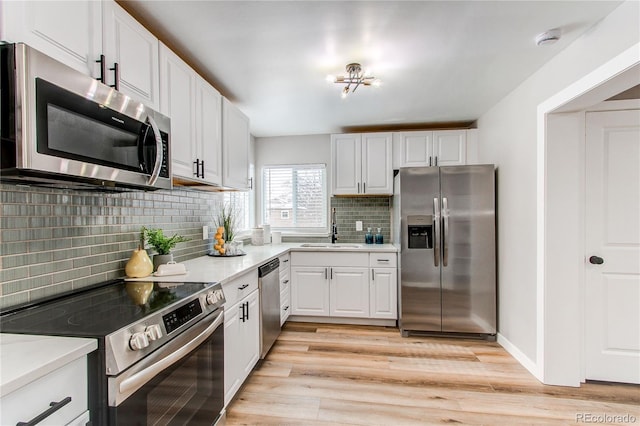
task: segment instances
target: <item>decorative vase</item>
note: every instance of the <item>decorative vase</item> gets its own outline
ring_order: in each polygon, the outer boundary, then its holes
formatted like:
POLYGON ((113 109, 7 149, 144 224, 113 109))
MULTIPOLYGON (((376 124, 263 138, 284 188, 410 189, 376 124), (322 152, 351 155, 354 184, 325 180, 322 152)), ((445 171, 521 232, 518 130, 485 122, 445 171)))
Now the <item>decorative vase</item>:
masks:
POLYGON ((157 254, 153 256, 153 271, 156 271, 159 265, 163 264, 167 264, 168 262, 173 261, 173 255, 174 254, 170 253, 169 254, 161 255, 162 254, 157 254))
POLYGON ((126 276, 133 278, 140 278, 149 276, 153 271, 154 267, 146 251, 139 246, 138 249, 134 250, 129 260, 125 266, 125 272, 126 276))

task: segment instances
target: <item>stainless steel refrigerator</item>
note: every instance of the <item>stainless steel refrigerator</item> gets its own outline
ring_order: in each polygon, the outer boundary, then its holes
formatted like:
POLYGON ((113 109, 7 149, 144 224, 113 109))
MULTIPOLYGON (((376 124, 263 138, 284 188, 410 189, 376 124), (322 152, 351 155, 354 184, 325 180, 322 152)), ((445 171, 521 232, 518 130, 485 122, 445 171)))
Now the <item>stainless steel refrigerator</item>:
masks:
POLYGON ((465 166, 421 167, 401 168, 395 180, 394 207, 396 242, 400 248, 399 276, 400 280, 400 328, 405 337, 411 332, 457 333, 495 335, 496 331, 495 188, 495 167, 491 164, 465 166))

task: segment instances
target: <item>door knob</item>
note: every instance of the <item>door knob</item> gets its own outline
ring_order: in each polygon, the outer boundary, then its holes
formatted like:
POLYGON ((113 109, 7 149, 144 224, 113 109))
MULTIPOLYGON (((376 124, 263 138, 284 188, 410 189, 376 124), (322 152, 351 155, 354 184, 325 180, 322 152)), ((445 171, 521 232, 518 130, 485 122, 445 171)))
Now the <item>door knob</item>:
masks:
POLYGON ((598 256, 592 256, 589 258, 589 262, 592 264, 599 265, 604 263, 604 259, 598 256))

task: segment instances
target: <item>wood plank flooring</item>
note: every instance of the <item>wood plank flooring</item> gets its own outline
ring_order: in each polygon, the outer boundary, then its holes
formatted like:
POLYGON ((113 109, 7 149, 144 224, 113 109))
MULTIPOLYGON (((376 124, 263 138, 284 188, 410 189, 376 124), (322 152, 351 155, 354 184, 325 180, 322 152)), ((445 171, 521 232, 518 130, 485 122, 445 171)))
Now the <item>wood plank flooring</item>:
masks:
POLYGON ((402 338, 397 328, 307 323, 286 323, 279 338, 264 361, 258 365, 227 409, 227 425, 425 425, 438 424, 517 425, 616 424, 617 416, 629 416, 618 424, 640 424, 640 386, 589 382, 578 388, 542 385, 498 344, 486 341, 419 337, 402 338))

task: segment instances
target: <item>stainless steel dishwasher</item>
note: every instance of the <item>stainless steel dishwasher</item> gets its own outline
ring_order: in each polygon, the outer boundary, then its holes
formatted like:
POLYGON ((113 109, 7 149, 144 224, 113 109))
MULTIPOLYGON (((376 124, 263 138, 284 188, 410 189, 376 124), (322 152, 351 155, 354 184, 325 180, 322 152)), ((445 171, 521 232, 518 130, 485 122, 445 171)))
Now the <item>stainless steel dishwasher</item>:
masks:
POLYGON ((260 354, 260 358, 264 359, 266 355, 278 337, 281 331, 280 320, 280 295, 279 272, 279 259, 276 258, 258 268, 259 276, 259 281, 260 311, 261 315, 260 320, 260 339, 261 343, 260 354))

